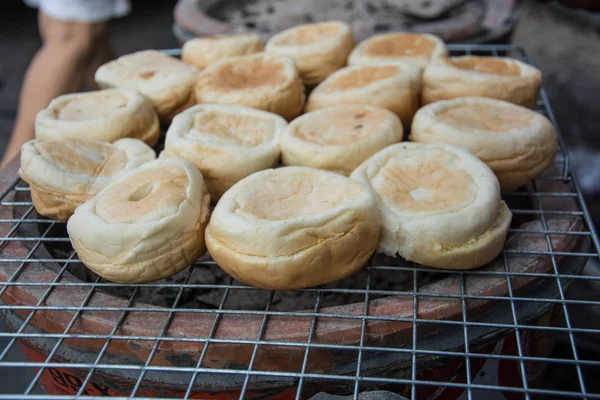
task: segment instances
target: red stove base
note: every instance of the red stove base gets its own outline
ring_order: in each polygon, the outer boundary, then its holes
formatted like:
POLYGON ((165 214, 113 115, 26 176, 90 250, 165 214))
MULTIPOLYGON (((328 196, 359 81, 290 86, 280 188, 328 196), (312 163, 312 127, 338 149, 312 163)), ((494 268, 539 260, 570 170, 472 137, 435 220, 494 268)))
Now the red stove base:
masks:
MULTIPOLYGON (((470 359, 471 383, 492 386, 522 387, 519 362, 515 359, 494 358, 488 359, 479 357, 470 359)), ((48 395, 77 395, 87 374, 85 370, 61 368, 46 368, 38 381, 42 388, 48 395)), ((467 384, 465 358, 439 360, 440 364, 421 371, 417 376, 417 381, 432 381, 460 383, 467 384)), ((554 342, 550 332, 539 330, 520 331, 523 356, 536 357, 547 357, 551 352, 554 342)), ((503 337, 476 346, 470 350, 480 354, 490 354, 510 356, 519 356, 515 333, 511 333, 503 337)), ((465 392, 464 388, 427 386, 419 385, 416 390, 418 399, 437 400, 458 400, 465 392)), ((127 397, 130 393, 117 388, 133 388, 135 381, 121 381, 109 386, 91 380, 84 392, 89 396, 127 397)), ((291 387, 282 392, 274 394, 266 392, 246 392, 245 398, 254 399, 287 400, 296 398, 296 387, 291 387)), ((158 390, 148 386, 139 388, 137 395, 145 397, 165 397, 184 398, 186 387, 179 391, 158 390)), ((539 387, 545 366, 541 363, 525 362, 529 387, 539 387)), ((227 392, 217 393, 195 392, 189 397, 195 399, 211 399, 228 400, 239 399, 241 392, 227 392)), ((561 310, 561 306, 556 306, 530 323, 537 326, 551 326, 561 310)), ((30 362, 45 362, 46 356, 18 341, 30 362)), ((524 398, 523 394, 516 392, 496 393, 494 399, 519 400, 524 398)), ((408 385, 403 387, 394 387, 393 391, 410 398, 412 388, 408 385)), ((486 398, 492 399, 492 395, 488 393, 486 398)))

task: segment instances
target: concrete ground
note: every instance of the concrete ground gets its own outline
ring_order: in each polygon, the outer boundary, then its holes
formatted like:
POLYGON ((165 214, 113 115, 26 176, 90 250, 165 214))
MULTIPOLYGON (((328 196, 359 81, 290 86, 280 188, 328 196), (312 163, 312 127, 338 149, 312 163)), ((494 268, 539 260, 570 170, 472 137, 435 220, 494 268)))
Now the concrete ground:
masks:
MULTIPOLYGON (((600 91, 600 42, 598 32, 600 18, 592 15, 572 13, 541 3, 530 1, 523 4, 520 22, 513 36, 513 42, 524 47, 544 72, 545 86, 556 115, 559 126, 571 150, 573 164, 588 194, 588 202, 593 213, 600 219, 600 167, 600 136, 597 131, 600 124, 600 102, 596 96, 600 91)), ((0 153, 5 148, 14 122, 19 90, 24 73, 31 58, 40 44, 36 26, 36 12, 16 3, 16 7, 3 10, 3 22, 0 26, 0 60, 0 153)), ((114 22, 111 33, 117 54, 123 54, 142 49, 176 47, 177 43, 171 32, 173 1, 148 0, 134 2, 134 12, 130 16, 114 22)), ((7 370, 3 367, 0 373, 0 393, 20 393, 32 379, 32 372, 24 369, 7 370)), ((9 359, 20 360, 23 356, 16 352, 11 352, 9 359)), ((8 341, 0 339, 0 352, 8 341)))

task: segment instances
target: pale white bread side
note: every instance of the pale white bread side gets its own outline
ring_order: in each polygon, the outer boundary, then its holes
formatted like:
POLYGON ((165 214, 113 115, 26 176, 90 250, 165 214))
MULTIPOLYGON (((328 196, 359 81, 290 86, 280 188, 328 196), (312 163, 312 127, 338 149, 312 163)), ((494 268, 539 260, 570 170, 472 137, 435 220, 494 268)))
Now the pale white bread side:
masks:
POLYGON ((421 79, 420 69, 412 64, 399 62, 348 66, 341 69, 331 75, 311 92, 306 105, 307 112, 336 105, 353 104, 365 104, 385 108, 395 113, 401 120, 405 127, 409 127, 413 116, 419 106, 419 98, 421 79))
POLYGON ((221 35, 192 38, 185 42, 182 48, 182 60, 187 63, 193 65, 201 70, 215 62, 227 58, 263 52, 264 48, 264 41, 258 34, 225 34, 221 35))
POLYGON ((21 167, 19 171, 20 177, 30 185, 33 204, 39 213, 50 218, 66 221, 70 217, 77 206, 91 198, 117 178, 120 174, 134 169, 156 158, 154 150, 138 139, 121 139, 111 144, 104 142, 76 139, 53 141, 36 139, 25 143, 21 150, 21 167))
POLYGON ((393 32, 382 34, 374 35, 359 43, 352 52, 348 59, 348 64, 352 65, 361 64, 367 64, 379 62, 393 62, 398 61, 411 63, 423 69, 431 60, 446 56, 448 54, 445 43, 438 37, 430 34, 421 34, 406 32, 393 32))
POLYGON ((145 50, 122 56, 99 67, 95 74, 95 80, 101 88, 107 88, 114 87, 135 89, 151 100, 161 121, 166 124, 178 113, 195 104, 193 87, 197 77, 198 69, 179 60, 155 50, 145 50))
POLYGON ((435 59, 426 67, 423 76, 422 101, 424 105, 437 101, 469 96, 494 98, 525 106, 529 108, 535 108, 542 82, 541 72, 537 68, 515 59, 502 57, 468 56, 435 59))
POLYGON ((304 85, 313 86, 321 82, 334 72, 346 65, 347 58, 354 46, 354 38, 350 26, 340 21, 328 21, 296 26, 283 31, 275 35, 267 42, 266 53, 288 56, 294 60, 304 85))
POLYGON ((302 112, 305 100, 304 87, 296 69, 294 62, 288 57, 263 53, 229 58, 213 63, 200 73, 195 88, 195 94, 197 103, 241 105, 275 113, 289 120, 293 119, 302 112))
POLYGON ((514 191, 528 182, 553 163, 558 147, 557 134, 551 122, 544 116, 524 107, 496 99, 476 97, 466 97, 433 103, 421 108, 416 114, 412 124, 410 140, 423 143, 444 143, 464 147, 487 164, 495 173, 500 183, 503 192, 514 191))
POLYGON ((499 183, 490 168, 466 150, 455 146, 439 144, 401 143, 387 147, 367 160, 352 173, 351 178, 370 187, 378 202, 382 226, 378 251, 393 256, 399 255, 409 260, 428 266, 449 269, 472 269, 491 261, 501 252, 511 220, 512 214, 501 199, 499 183))
POLYGON ((160 134, 160 126, 158 118, 151 101, 134 89, 106 89, 97 91, 62 95, 52 100, 48 106, 37 114, 35 122, 35 134, 37 139, 50 140, 75 139, 85 139, 112 142, 124 138, 134 138, 142 140, 151 146, 155 145, 160 134))
POLYGON ((380 150, 394 143, 400 142, 403 137, 403 128, 399 118, 393 113, 385 109, 366 105, 356 105, 351 104, 325 108, 302 115, 291 122, 283 132, 281 140, 282 164, 287 165, 293 165, 304 166, 328 170, 348 176, 362 162, 380 150))
POLYGON ((280 134, 287 124, 286 120, 275 114, 246 107, 230 105, 200 104, 195 106, 176 116, 168 130, 165 142, 165 148, 160 157, 177 157, 185 159, 194 164, 202 173, 209 192, 215 202, 234 184, 252 173, 275 166, 280 154, 280 134))
POLYGON ((86 266, 107 280, 125 283, 139 283, 161 279, 177 273, 192 263, 205 251, 204 230, 208 221, 209 204, 210 200, 201 174, 192 164, 180 159, 165 159, 152 161, 122 176, 90 200, 79 207, 68 221, 67 228, 71 242, 79 257, 86 266))
POLYGON ((221 268, 237 279, 257 287, 282 290, 314 286, 346 277, 362 267, 376 248, 379 232, 379 217, 374 197, 366 187, 338 174, 306 167, 284 167, 257 172, 239 182, 226 192, 215 208, 206 232, 206 240, 209 253, 221 268))

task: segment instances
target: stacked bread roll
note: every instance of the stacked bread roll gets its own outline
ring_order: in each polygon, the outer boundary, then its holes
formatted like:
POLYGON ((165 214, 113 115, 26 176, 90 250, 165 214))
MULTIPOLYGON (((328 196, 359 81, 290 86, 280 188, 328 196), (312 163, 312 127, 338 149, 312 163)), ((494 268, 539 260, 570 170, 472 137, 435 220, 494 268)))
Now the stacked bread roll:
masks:
POLYGON ((356 45, 350 26, 337 20, 301 25, 276 34, 265 43, 258 34, 224 35, 192 39, 183 46, 182 61, 153 49, 125 55, 99 68, 94 77, 104 90, 58 97, 36 117, 36 140, 23 145, 20 175, 30 186, 34 206, 40 215, 68 222, 69 237, 82 262, 101 277, 118 282, 144 282, 167 277, 193 263, 206 249, 222 269, 238 280, 260 288, 284 290, 315 286, 343 278, 357 271, 376 252, 441 269, 471 269, 490 263, 502 250, 512 216, 500 194, 520 189, 552 164, 557 150, 557 135, 549 120, 534 111, 541 85, 541 71, 513 58, 472 56, 450 57, 443 41, 433 35, 399 32, 376 35, 356 45), (167 135, 158 161, 151 147, 158 142, 162 126, 167 135), (210 200, 216 207, 209 217, 210 200), (410 143, 402 141, 408 131, 410 143))

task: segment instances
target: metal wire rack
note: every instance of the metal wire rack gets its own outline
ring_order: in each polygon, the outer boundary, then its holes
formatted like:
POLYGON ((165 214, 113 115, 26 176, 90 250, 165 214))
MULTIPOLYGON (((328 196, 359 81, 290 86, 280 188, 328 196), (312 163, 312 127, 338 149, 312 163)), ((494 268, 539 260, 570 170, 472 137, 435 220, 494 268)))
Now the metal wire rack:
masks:
MULTIPOLYGON (((600 244, 561 139, 555 167, 522 190, 505 197, 515 217, 504 252, 492 264, 474 271, 440 271, 376 255, 358 274, 339 283, 291 292, 267 292, 249 287, 224 275, 211 259, 204 257, 172 280, 136 285, 110 283, 85 270, 71 247, 63 224, 36 215, 27 185, 8 170, 0 178, 5 187, 0 196, 0 309, 8 329, 0 334, 0 377, 16 370, 26 381, 22 388, 5 381, 0 385, 0 399, 119 398, 252 398, 307 399, 320 392, 358 396, 361 392, 379 389, 395 392, 411 399, 446 398, 600 398, 600 389, 588 373, 600 363, 580 351, 582 343, 597 340, 600 328, 578 326, 570 315, 580 307, 600 307, 600 301, 572 298, 569 289, 578 282, 599 282, 600 277, 580 275, 586 261, 599 258, 600 244), (564 374, 573 373, 570 387, 557 387, 555 382, 544 381, 542 372, 554 365, 564 374), (552 342, 558 336, 567 346, 566 354, 551 356, 552 342)), ((505 55, 532 62, 524 51, 512 45, 452 45, 451 54, 505 55)), ((555 123, 546 95, 542 93, 537 109, 555 123)))

